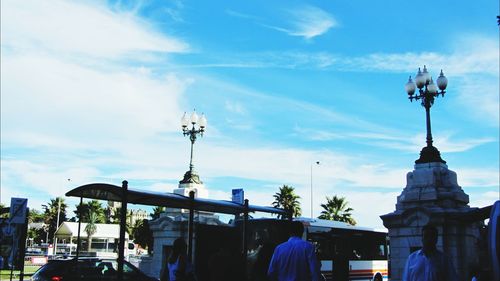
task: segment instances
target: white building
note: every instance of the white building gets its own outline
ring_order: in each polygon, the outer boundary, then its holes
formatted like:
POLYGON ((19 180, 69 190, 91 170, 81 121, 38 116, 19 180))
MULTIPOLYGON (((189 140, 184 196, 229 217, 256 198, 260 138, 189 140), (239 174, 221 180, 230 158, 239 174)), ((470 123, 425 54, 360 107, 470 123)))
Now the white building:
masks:
MULTIPOLYGON (((96 224, 96 231, 92 237, 91 252, 102 253, 116 253, 116 248, 118 244, 120 225, 118 224, 96 224)), ((78 232, 78 222, 63 222, 56 231, 55 236, 57 239, 58 243, 65 242, 64 244, 77 244, 78 232)), ((82 253, 87 250, 88 237, 85 231, 86 223, 81 223, 80 229, 81 249, 82 253)), ((128 242, 129 236, 126 232, 125 235, 126 242, 128 242)))

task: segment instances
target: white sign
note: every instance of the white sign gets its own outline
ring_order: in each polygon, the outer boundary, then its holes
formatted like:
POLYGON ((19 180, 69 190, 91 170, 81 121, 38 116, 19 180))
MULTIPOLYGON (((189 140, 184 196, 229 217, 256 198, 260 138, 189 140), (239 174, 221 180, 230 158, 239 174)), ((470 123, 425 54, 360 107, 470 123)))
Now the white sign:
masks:
POLYGON ((24 224, 26 220, 27 212, 26 214, 27 208, 27 199, 23 198, 11 198, 10 213, 10 221, 11 223, 20 224, 24 224))
POLYGON ((232 189, 232 202, 234 202, 240 204, 244 204, 244 190, 242 189, 232 189))

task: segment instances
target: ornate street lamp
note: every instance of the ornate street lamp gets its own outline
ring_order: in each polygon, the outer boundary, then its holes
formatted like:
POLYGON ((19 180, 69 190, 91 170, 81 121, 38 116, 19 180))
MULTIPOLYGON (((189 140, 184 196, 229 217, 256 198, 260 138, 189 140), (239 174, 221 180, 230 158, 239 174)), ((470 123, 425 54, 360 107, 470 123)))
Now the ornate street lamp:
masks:
POLYGON ((189 167, 189 171, 186 172, 183 179, 180 183, 193 183, 202 184, 201 180, 200 180, 198 175, 194 172, 193 157, 193 147, 198 135, 202 137, 205 130, 207 124, 207 120, 203 113, 200 118, 194 110, 190 117, 188 118, 185 112, 181 120, 182 130, 184 136, 189 136, 191 143, 190 163, 189 167), (191 122, 191 128, 188 127, 191 122))
POLYGON ((427 146, 421 150, 419 159, 414 162, 417 164, 435 162, 447 163, 441 158, 439 150, 432 145, 433 142, 431 130, 430 113, 430 109, 432 106, 436 97, 440 95, 444 98, 445 91, 448 81, 444 75, 442 69, 437 81, 437 86, 428 72, 425 64, 422 72, 419 67, 416 77, 415 75, 415 82, 412 81, 411 76, 405 86, 405 89, 408 94, 410 101, 417 100, 421 100, 421 104, 426 110, 426 123, 427 135, 426 140, 427 146), (415 95, 416 88, 418 88, 418 93, 415 95))

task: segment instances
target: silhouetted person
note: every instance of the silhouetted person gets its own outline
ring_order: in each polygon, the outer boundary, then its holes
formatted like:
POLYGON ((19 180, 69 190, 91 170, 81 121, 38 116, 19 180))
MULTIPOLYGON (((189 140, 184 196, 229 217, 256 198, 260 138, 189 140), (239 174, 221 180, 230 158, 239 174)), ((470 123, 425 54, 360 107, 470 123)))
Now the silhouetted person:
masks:
POLYGON ((188 260, 187 255, 187 246, 183 238, 177 238, 174 242, 172 252, 167 262, 167 266, 163 275, 161 279, 163 281, 179 281, 194 280, 194 274, 192 266, 188 260))
POLYGON ((252 270, 250 273, 251 277, 251 280, 256 281, 265 281, 269 280, 267 276, 267 272, 269 267, 270 261, 272 257, 274 249, 274 245, 269 242, 264 242, 258 253, 256 261, 252 270))
POLYGON ((293 221, 291 225, 290 237, 288 241, 277 246, 273 253, 267 274, 270 280, 277 281, 287 281, 291 280, 302 281, 320 281, 320 275, 319 268, 314 246, 310 243, 301 239, 304 228, 301 222, 293 221))
POLYGON ((458 280, 455 270, 451 262, 445 254, 436 248, 436 245, 438 237, 438 232, 435 226, 427 225, 422 228, 422 249, 414 252, 408 257, 403 275, 403 281, 454 281, 458 280))

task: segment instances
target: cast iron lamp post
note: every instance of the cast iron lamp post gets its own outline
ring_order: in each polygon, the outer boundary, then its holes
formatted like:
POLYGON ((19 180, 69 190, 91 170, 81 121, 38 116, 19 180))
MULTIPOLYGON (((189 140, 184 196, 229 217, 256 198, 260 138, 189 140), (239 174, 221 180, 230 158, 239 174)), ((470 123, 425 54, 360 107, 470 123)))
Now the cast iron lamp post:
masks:
POLYGON ((198 117, 197 113, 194 110, 190 117, 188 118, 185 112, 181 120, 182 129, 184 137, 188 135, 191 142, 191 147, 190 160, 189 171, 185 172, 184 179, 179 183, 196 183, 201 184, 199 177, 194 171, 193 158, 193 147, 198 135, 202 137, 205 130, 207 124, 207 120, 203 113, 201 117, 198 117), (188 127, 191 122, 191 128, 188 127))
POLYGON ((410 101, 417 100, 421 100, 421 105, 426 109, 426 127, 427 135, 426 140, 427 146, 421 150, 419 159, 414 162, 417 164, 435 162, 447 163, 441 158, 439 150, 432 145, 433 142, 431 130, 430 111, 436 97, 440 95, 444 98, 445 91, 448 81, 444 75, 442 70, 436 82, 437 86, 428 72, 425 64, 422 72, 419 67, 416 77, 415 75, 415 84, 410 77, 404 88, 408 94, 410 101), (418 88, 418 93, 415 95, 416 88, 418 88))

